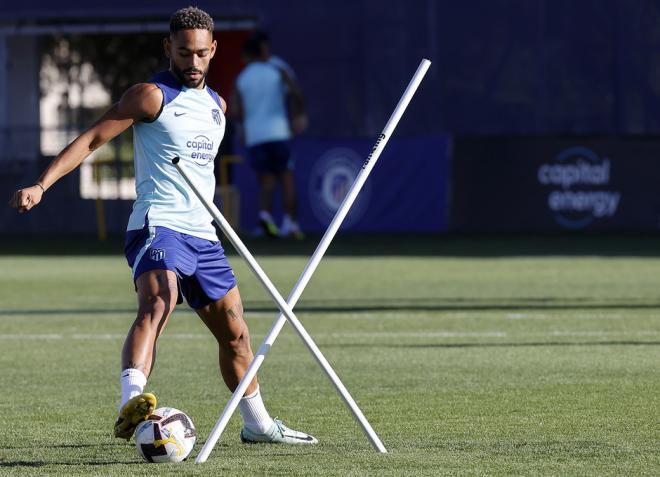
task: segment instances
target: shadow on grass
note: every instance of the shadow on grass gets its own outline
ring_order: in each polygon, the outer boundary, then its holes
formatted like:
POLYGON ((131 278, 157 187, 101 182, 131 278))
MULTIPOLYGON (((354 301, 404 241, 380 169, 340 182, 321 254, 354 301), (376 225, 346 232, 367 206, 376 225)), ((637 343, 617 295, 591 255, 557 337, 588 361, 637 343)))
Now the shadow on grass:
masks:
MULTIPOLYGON (((125 465, 138 464, 143 462, 140 458, 133 460, 126 460, 76 461, 52 461, 36 460, 32 461, 28 460, 6 460, 0 461, 0 468, 19 468, 23 467, 30 468, 37 468, 49 466, 96 466, 125 465)), ((111 447, 125 447, 128 445, 124 442, 107 442, 109 443, 85 444, 80 443, 62 444, 36 444, 32 446, 20 445, 22 446, 3 445, 3 450, 33 450, 37 447, 41 449, 55 450, 96 448, 100 450, 107 449, 111 447)))
MULTIPOLYGON (((529 310, 533 311, 552 310, 635 310, 660 309, 660 302, 609 301, 595 301, 589 298, 572 298, 532 297, 505 300, 490 298, 443 299, 431 298, 390 298, 384 299, 345 299, 339 304, 334 300, 305 301, 294 308, 296 313, 342 313, 414 311, 445 312, 468 311, 508 311, 512 312, 529 310)), ((78 309, 0 309, 0 316, 27 315, 95 315, 120 314, 135 314, 137 308, 96 309, 88 308, 78 309)), ((245 309, 248 316, 250 312, 272 312, 274 316, 278 311, 271 301, 253 301, 245 300, 245 309)), ((187 309, 183 305, 179 311, 187 309)))
POLYGON ((626 340, 618 341, 613 341, 591 341, 569 342, 558 342, 554 341, 544 342, 521 342, 513 343, 509 342, 457 343, 426 343, 422 344, 416 343, 407 344, 403 343, 330 343, 318 342, 320 348, 348 348, 352 347, 357 348, 438 348, 452 349, 457 348, 498 348, 521 347, 572 347, 595 346, 660 346, 660 342, 656 341, 630 341, 626 340))
MULTIPOLYGON (((546 256, 550 255, 660 257, 660 242, 658 234, 548 234, 542 235, 520 234, 430 234, 340 234, 333 241, 327 252, 329 256, 432 256, 465 257, 546 256)), ((100 242, 94 237, 78 236, 42 236, 0 237, 1 255, 47 256, 74 255, 123 255, 123 237, 111 237, 108 241, 100 242)), ((304 241, 272 240, 261 238, 248 238, 243 235, 242 239, 253 254, 258 257, 263 255, 280 256, 311 256, 320 240, 320 235, 310 235, 304 241)), ((235 251, 224 237, 220 237, 229 255, 236 255, 235 251)))
POLYGON ((23 445, 19 446, 15 446, 3 444, 3 450, 19 450, 23 449, 28 450, 32 450, 36 447, 43 449, 69 449, 92 448, 106 449, 110 447, 126 447, 128 446, 133 447, 125 442, 108 442, 110 443, 88 444, 49 444, 51 445, 38 444, 30 446, 23 445))
MULTIPOLYGON (((606 302, 587 299, 577 299, 573 300, 562 298, 558 299, 550 298, 529 298, 505 301, 488 299, 442 300, 430 299, 389 298, 380 300, 374 300, 342 299, 339 306, 336 301, 328 302, 313 302, 309 301, 295 307, 294 311, 298 313, 344 313, 406 311, 454 312, 459 311, 501 311, 550 310, 569 310, 660 309, 660 302, 643 303, 637 302, 616 301, 606 302)), ((246 301, 245 309, 247 314, 251 312, 270 312, 277 313, 277 309, 268 302, 253 303, 246 301)))
POLYGON ((0 468, 19 468, 23 467, 32 468, 37 468, 49 466, 98 466, 121 465, 129 465, 142 463, 142 460, 126 461, 77 461, 75 462, 71 461, 67 462, 63 461, 37 461, 18 460, 14 461, 0 461, 0 468))

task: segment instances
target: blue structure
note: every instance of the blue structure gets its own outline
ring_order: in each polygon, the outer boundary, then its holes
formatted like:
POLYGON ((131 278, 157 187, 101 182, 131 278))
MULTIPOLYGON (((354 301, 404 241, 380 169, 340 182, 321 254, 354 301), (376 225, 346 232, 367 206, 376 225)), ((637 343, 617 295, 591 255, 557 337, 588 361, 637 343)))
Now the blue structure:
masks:
MULTIPOLYGON (((460 2, 445 0, 289 0, 285 2, 262 0, 195 1, 226 25, 260 25, 270 32, 274 50, 293 65, 305 90, 311 123, 306 139, 375 139, 422 56, 434 63, 395 135, 403 139, 449 135, 495 136, 500 135, 654 135, 660 127, 660 91, 657 75, 660 47, 660 3, 650 0, 467 0, 460 2)), ((15 41, 73 26, 130 31, 154 31, 164 26, 171 12, 190 3, 168 0, 141 3, 119 0, 100 6, 84 0, 24 0, 20 2, 0 1, 0 132, 17 131, 38 117, 25 94, 30 90, 38 96, 37 76, 17 84, 9 67, 29 53, 29 42, 15 41), (14 94, 11 89, 20 88, 20 94, 14 94), (23 116, 28 123, 16 122, 23 116)), ((110 227, 119 231, 124 224, 118 223, 110 227)), ((4 147, 18 153, 24 149, 4 147)), ((24 137, 19 144, 32 144, 24 137)))
MULTIPOLYGON (((660 3, 650 0, 469 0, 458 2, 447 0, 289 0, 283 3, 264 0, 195 1, 221 21, 249 20, 270 30, 274 49, 294 66, 307 93, 312 122, 310 136, 371 136, 377 133, 392 108, 392 103, 423 56, 433 61, 429 75, 398 134, 406 135, 450 133, 461 134, 642 134, 655 133, 660 125, 660 97, 655 75, 660 39, 660 3)), ((0 1, 0 38, 61 27, 74 23, 108 28, 108 24, 135 25, 164 22, 174 10, 189 3, 177 1, 141 2, 118 0, 103 4, 80 0, 24 0, 20 2, 0 1)))

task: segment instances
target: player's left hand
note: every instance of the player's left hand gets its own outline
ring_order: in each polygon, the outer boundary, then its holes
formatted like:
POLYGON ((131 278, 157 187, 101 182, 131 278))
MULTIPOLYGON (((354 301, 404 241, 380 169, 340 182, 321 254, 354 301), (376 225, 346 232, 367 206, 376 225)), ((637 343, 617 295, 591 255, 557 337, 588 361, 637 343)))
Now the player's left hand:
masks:
POLYGON ((9 202, 10 207, 18 209, 19 213, 25 213, 35 206, 41 201, 44 191, 40 185, 34 185, 33 186, 18 190, 14 194, 12 198, 9 202))

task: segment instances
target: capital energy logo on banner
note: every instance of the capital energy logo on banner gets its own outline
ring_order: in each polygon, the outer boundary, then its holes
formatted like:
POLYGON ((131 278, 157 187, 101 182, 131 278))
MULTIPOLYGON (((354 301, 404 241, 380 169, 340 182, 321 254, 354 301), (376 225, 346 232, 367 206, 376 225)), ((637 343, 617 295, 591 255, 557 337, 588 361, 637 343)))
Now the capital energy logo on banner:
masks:
MULTIPOLYGON (((310 203, 315 216, 323 224, 328 224, 334 217, 341 204, 348 193, 362 167, 363 160, 354 150, 343 147, 337 147, 326 151, 313 166, 309 178, 309 189, 310 203)), ((349 227, 362 217, 370 200, 371 193, 369 181, 366 181, 343 223, 343 227, 349 227)))
POLYGON ((547 204, 557 222, 564 227, 572 229, 581 229, 600 219, 608 218, 614 216, 617 212, 621 197, 621 193, 610 189, 610 181, 612 166, 609 158, 601 158, 591 149, 584 147, 572 147, 561 152, 553 163, 541 165, 538 170, 537 177, 540 184, 549 188, 547 199, 547 204))

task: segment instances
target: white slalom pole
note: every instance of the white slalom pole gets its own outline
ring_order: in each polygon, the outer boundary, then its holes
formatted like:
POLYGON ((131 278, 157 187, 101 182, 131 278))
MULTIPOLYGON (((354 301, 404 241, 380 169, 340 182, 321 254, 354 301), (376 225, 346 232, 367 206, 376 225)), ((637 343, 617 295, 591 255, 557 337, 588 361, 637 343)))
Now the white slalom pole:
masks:
MULTIPOLYGON (((342 203, 289 297, 287 305, 293 308, 297 302, 359 193, 401 117, 419 86, 431 63, 430 61, 423 59, 373 148, 362 169, 342 203)), ((250 383, 254 377, 284 325, 287 318, 283 312, 274 323, 255 356, 246 373, 236 389, 197 457, 196 463, 205 463, 250 383)), ((323 364, 319 361, 322 366, 364 430, 373 446, 381 453, 387 452, 384 446, 348 393, 346 391, 349 401, 339 388, 338 384, 345 390, 340 381, 332 378, 323 364)), ((328 364, 330 371, 334 373, 328 364)), ((318 361, 318 356, 314 354, 318 361)))
MULTIPOLYGON (((172 162, 210 213, 225 235, 247 263, 249 267, 276 303, 279 309, 292 325, 304 342, 331 381, 335 388, 363 428, 373 445, 377 447, 381 452, 386 452, 382 443, 343 384, 310 336, 296 317, 291 308, 284 300, 273 284, 223 216, 214 204, 206 199, 199 191, 187 174, 177 156, 172 162)), ((216 430, 217 424, 195 462, 204 462, 220 435, 216 430)), ((265 350, 263 346, 258 351, 265 356, 265 350)), ((250 382, 246 380, 244 385, 246 390, 250 382)))

